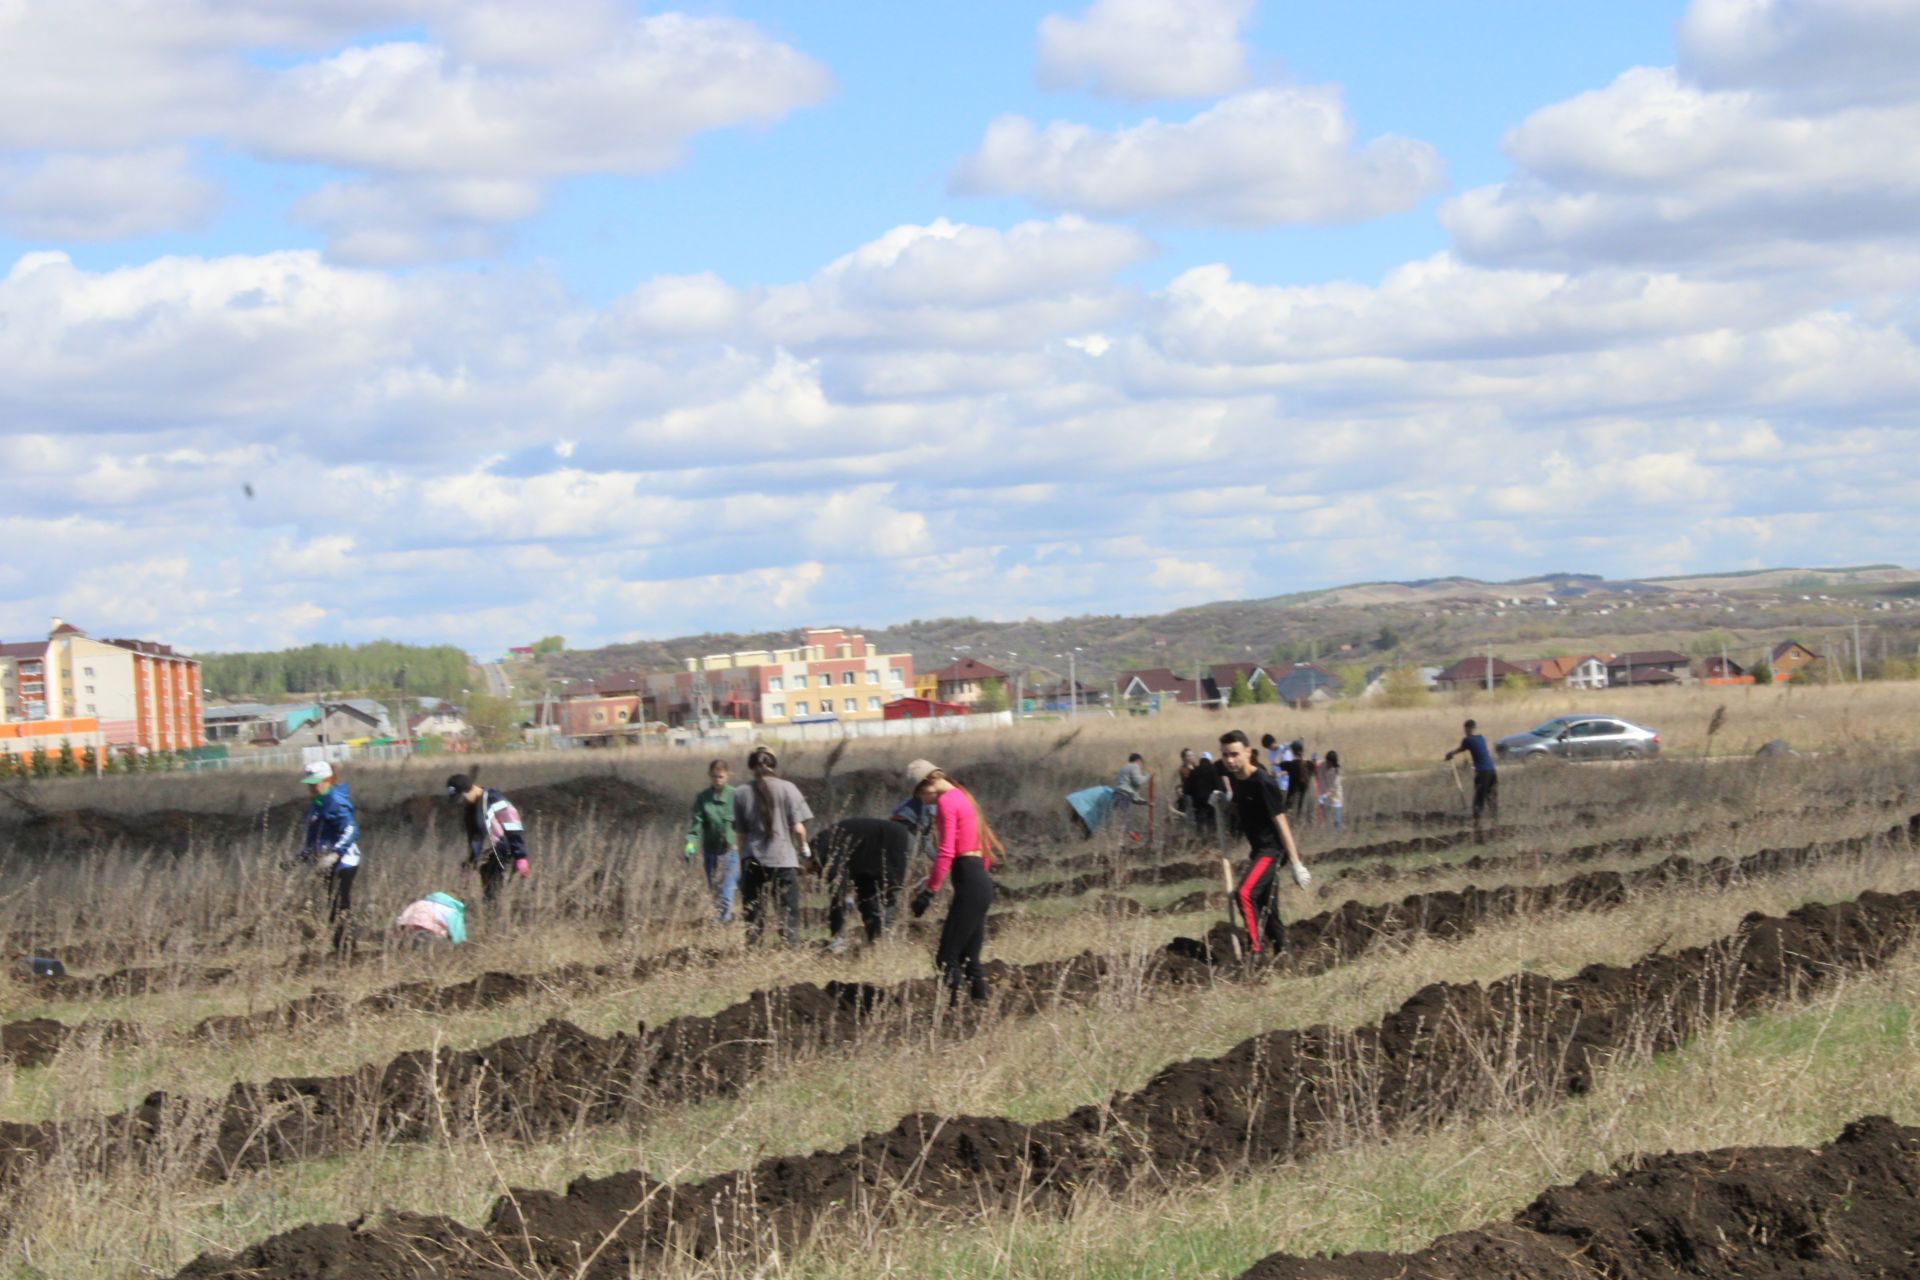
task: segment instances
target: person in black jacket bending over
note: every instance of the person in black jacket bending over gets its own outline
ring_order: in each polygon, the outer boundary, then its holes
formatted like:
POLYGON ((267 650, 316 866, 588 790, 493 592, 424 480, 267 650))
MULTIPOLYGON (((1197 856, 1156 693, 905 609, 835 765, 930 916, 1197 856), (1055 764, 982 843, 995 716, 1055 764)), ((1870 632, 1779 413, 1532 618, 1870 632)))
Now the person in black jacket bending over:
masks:
POLYGON ((469 775, 455 774, 446 781, 449 799, 462 803, 469 846, 467 864, 478 870, 485 904, 493 904, 509 869, 523 879, 529 875, 529 862, 522 819, 513 803, 497 790, 480 786, 469 775))
POLYGON ((850 887, 869 943, 876 943, 895 918, 906 879, 914 828, 906 822, 892 819, 858 817, 844 819, 824 829, 813 842, 820 855, 830 901, 829 922, 836 950, 842 943, 847 917, 846 901, 850 887))
POLYGON ((1277 952, 1284 948, 1285 932, 1278 906, 1277 867, 1284 859, 1296 883, 1304 889, 1312 879, 1302 862, 1286 816, 1287 801, 1273 774, 1263 769, 1244 731, 1234 730, 1221 736, 1222 764, 1231 784, 1233 805, 1250 848, 1250 863, 1234 894, 1247 933, 1250 951, 1257 956, 1267 949, 1277 952))

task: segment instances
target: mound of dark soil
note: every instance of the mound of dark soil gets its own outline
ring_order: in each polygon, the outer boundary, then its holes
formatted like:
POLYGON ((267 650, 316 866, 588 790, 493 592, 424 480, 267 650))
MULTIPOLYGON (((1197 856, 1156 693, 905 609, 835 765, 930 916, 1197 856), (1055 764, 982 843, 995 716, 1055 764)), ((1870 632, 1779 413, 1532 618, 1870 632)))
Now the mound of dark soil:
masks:
MULTIPOLYGON (((1320 1027, 1265 1033, 1218 1057, 1175 1063, 1138 1090, 1039 1125, 992 1117, 914 1116, 839 1151, 778 1158, 701 1182, 668 1186, 637 1172, 576 1180, 564 1194, 522 1189, 498 1200, 481 1234, 439 1218, 411 1218, 392 1225, 299 1228, 232 1257, 204 1256, 180 1273, 180 1280, 437 1274, 465 1280, 532 1272, 605 1280, 628 1275, 667 1251, 709 1259, 736 1247, 764 1248, 770 1237, 794 1239, 845 1205, 882 1205, 902 1195, 933 1209, 971 1216, 985 1208, 1062 1209, 1086 1186, 1122 1187, 1153 1170, 1213 1175, 1247 1164, 1298 1158, 1354 1132, 1386 1132, 1485 1109, 1584 1092, 1609 1058, 1640 1044, 1671 1048, 1715 1017, 1745 1013, 1882 963, 1920 929, 1920 891, 1802 909, 1783 917, 1750 916, 1736 935, 1710 946, 1649 955, 1630 967, 1595 965, 1564 981, 1524 973, 1492 985, 1450 984, 1427 987, 1379 1022, 1343 1031, 1320 1027)), ((1793 1232, 1775 1239, 1772 1257, 1808 1261, 1793 1232)))
MULTIPOLYGON (((731 1093, 798 1052, 843 1044, 862 1036, 924 1033, 943 1026, 969 1031, 982 1011, 969 1006, 958 1017, 946 1014, 941 985, 929 977, 883 987, 858 983, 804 984, 759 993, 716 1014, 684 1016, 654 1030, 600 1039, 562 1022, 468 1051, 413 1052, 339 1076, 233 1085, 205 1129, 208 1102, 154 1095, 132 1113, 34 1125, 0 1125, 0 1186, 52 1150, 92 1153, 109 1165, 154 1147, 191 1145, 196 1123, 202 1125, 203 1175, 217 1177, 245 1168, 324 1155, 372 1141, 409 1141, 432 1137, 448 1124, 532 1136, 580 1123, 607 1123, 664 1100, 687 1101, 731 1093), (553 1064, 564 1057, 564 1080, 548 1090, 527 1063, 553 1064)), ((1492 918, 1532 909, 1573 909, 1618 903, 1632 884, 1660 884, 1690 873, 1712 882, 1767 866, 1798 865, 1818 853, 1809 848, 1693 866, 1680 858, 1632 873, 1591 872, 1554 886, 1437 892, 1377 906, 1352 903, 1292 925, 1288 950, 1252 969, 1240 964, 1234 929, 1222 922, 1203 940, 1179 939, 1162 950, 1139 980, 1173 984, 1271 972, 1318 973, 1390 939, 1411 936, 1460 937, 1492 918)), ((991 1013, 1018 1014, 1089 999, 1118 960, 1088 953, 1068 960, 989 968, 998 991, 991 1013)), ((517 990, 514 978, 476 979, 468 988, 517 990)))
POLYGON ((1877 1116, 1854 1121, 1834 1141, 1819 1148, 1754 1147, 1640 1158, 1625 1170, 1549 1190, 1509 1222, 1441 1237, 1426 1249, 1411 1254, 1357 1253, 1330 1258, 1273 1254, 1244 1273, 1240 1280, 1535 1280, 1666 1280, 1670 1277, 1821 1280, 1912 1277, 1920 1267, 1920 1131, 1877 1116))

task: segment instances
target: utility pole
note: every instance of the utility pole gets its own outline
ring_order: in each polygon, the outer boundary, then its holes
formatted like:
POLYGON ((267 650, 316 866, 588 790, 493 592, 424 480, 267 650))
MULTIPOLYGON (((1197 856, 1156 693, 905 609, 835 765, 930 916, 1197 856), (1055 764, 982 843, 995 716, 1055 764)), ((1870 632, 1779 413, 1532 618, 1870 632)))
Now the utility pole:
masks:
POLYGON ((1854 661, 1856 673, 1856 683, 1863 683, 1862 662, 1862 655, 1859 620, 1856 616, 1853 621, 1853 639, 1854 661))
POLYGON ((1070 719, 1077 720, 1079 696, 1075 662, 1076 658, 1076 651, 1070 647, 1068 652, 1069 668, 1069 679, 1070 719))
POLYGON ((1486 691, 1491 693, 1493 688, 1493 646, 1489 644, 1486 651, 1485 684, 1486 691))

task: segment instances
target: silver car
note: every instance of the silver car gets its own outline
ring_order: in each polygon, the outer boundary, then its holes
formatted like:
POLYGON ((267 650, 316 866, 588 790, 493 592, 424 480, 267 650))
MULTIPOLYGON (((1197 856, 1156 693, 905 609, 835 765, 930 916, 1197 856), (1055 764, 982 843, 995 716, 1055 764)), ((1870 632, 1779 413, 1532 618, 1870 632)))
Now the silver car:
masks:
POLYGON ((1557 717, 1526 732, 1509 735, 1498 740, 1494 747, 1500 759, 1523 763, 1550 758, 1566 760, 1637 759, 1655 756, 1661 751, 1659 733, 1612 716, 1598 715, 1570 715, 1557 717))

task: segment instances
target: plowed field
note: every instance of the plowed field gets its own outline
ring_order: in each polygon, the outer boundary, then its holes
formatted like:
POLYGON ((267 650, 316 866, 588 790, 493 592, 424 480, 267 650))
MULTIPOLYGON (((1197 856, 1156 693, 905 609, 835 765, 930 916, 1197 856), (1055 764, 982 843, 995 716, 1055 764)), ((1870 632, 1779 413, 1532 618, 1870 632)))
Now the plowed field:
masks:
MULTIPOLYGON (((0 997, 0 1277, 179 1275, 199 1280, 693 1276, 1889 1276, 1920 1274, 1920 853, 1920 755, 1508 770, 1501 822, 1475 831, 1447 774, 1349 779, 1351 829, 1297 828, 1314 883, 1282 890, 1286 950, 1255 957, 1232 918, 1219 850, 1160 813, 1152 843, 1077 834, 1057 799, 1100 767, 1064 742, 1033 757, 954 761, 1008 841, 987 947, 990 999, 950 1002, 931 965, 945 895, 928 917, 828 948, 824 883, 809 878, 798 950, 708 923, 707 886, 678 848, 698 762, 494 778, 527 812, 535 874, 473 917, 466 946, 403 944, 381 928, 407 899, 438 888, 479 897, 455 871, 462 838, 430 775, 386 774, 356 785, 368 853, 353 954, 333 955, 310 873, 285 864, 300 808, 286 787, 224 804, 142 780, 0 814, 0 919, 10 955, 60 958, 66 977, 8 976, 0 997)), ((788 768, 822 816, 884 815, 900 797, 887 766, 839 769, 823 751, 788 768)))

